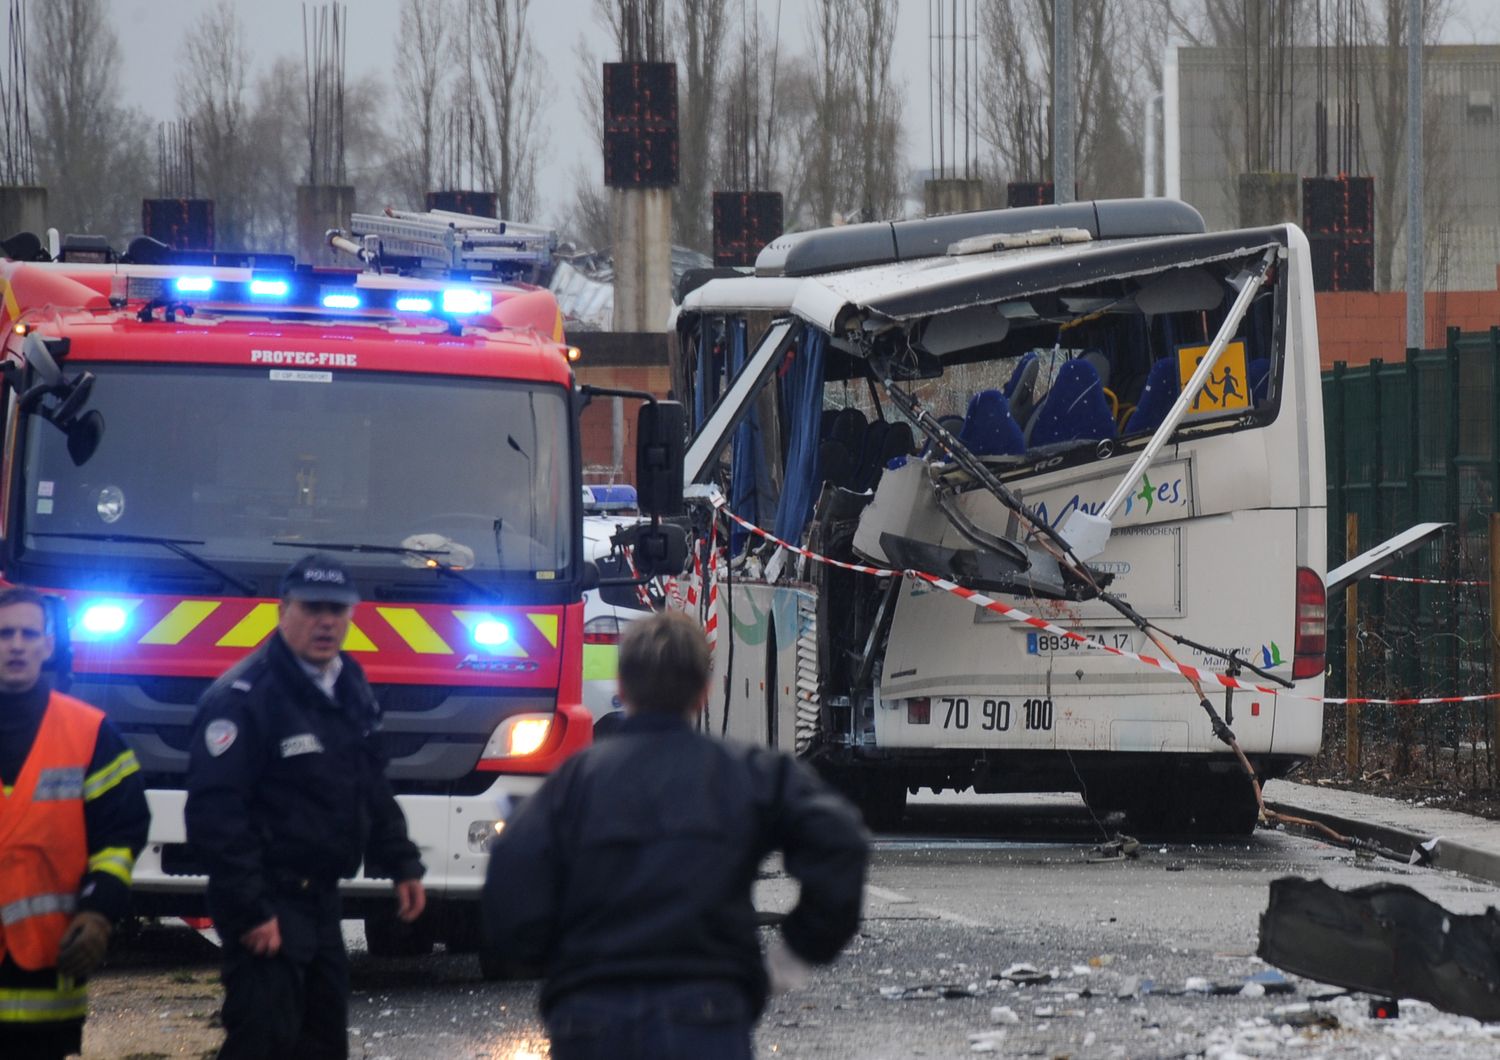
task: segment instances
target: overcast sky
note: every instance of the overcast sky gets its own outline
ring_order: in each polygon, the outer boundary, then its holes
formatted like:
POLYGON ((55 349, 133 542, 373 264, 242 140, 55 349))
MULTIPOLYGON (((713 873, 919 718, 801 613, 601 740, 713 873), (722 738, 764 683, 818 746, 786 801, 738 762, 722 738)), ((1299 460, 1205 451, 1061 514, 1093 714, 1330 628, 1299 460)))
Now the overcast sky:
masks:
MULTIPOLYGON (((531 15, 544 64, 557 69, 557 88, 543 120, 552 135, 541 175, 544 206, 550 221, 566 207, 573 168, 581 157, 597 163, 601 149, 588 134, 575 100, 575 54, 581 33, 587 36, 596 54, 604 55, 606 39, 595 23, 593 0, 534 0, 531 15)), ((122 85, 126 100, 160 122, 177 118, 173 69, 187 29, 214 0, 109 0, 122 47, 122 85)), ((925 167, 929 161, 927 42, 927 0, 902 0, 893 66, 896 78, 905 84, 907 138, 912 166, 925 167)), ((399 0, 351 0, 347 76, 352 79, 388 71, 398 55, 399 0)), ((302 55, 302 0, 234 0, 246 23, 257 68, 284 54, 302 55)), ((1500 43, 1500 0, 1453 0, 1454 14, 1446 39, 1454 43, 1500 43)), ((783 40, 796 41, 806 33, 806 0, 757 0, 770 17, 780 3, 783 40)))

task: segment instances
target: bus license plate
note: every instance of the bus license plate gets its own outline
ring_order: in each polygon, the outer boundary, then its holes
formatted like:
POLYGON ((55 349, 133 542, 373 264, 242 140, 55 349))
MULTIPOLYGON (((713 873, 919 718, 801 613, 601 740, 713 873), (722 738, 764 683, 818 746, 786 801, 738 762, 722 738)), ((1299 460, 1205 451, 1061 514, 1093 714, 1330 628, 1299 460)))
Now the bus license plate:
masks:
MULTIPOLYGON (((1095 650, 1078 641, 1053 633, 1028 631, 1027 636, 1027 655, 1050 655, 1071 652, 1082 652, 1095 650)), ((1132 632, 1115 630, 1094 630, 1080 633, 1095 645, 1126 651, 1136 651, 1132 632)))

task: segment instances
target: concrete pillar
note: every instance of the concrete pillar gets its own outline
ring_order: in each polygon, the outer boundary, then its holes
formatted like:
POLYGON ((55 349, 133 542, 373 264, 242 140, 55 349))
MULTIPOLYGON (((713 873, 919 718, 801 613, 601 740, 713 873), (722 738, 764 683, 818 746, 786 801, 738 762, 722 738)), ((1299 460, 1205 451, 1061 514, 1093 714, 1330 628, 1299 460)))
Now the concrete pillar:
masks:
POLYGON ((0 186, 0 239, 4 239, 21 232, 30 232, 42 238, 45 246, 47 191, 43 186, 0 186))
POLYGON ((326 233, 331 228, 347 228, 350 216, 355 211, 355 188, 347 185, 304 185, 297 187, 297 259, 303 264, 354 266, 358 264, 351 258, 337 253, 327 244, 326 233))
POLYGON ((1300 224, 1302 217, 1300 198, 1301 181, 1297 174, 1277 172, 1240 173, 1238 180, 1240 227, 1257 227, 1288 223, 1300 224))
POLYGON ((671 244, 671 215, 672 189, 668 187, 637 187, 633 188, 611 188, 614 289, 613 330, 617 332, 665 332, 672 305, 671 244))
POLYGON ((978 179, 956 179, 930 179, 924 182, 924 207, 926 216, 934 216, 983 210, 983 182, 978 179))

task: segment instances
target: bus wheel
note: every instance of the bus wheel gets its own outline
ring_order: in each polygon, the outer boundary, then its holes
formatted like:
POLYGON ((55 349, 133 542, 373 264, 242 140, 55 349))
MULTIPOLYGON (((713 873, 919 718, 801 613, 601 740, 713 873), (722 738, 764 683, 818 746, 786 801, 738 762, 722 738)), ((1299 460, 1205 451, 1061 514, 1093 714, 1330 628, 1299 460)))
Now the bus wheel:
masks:
POLYGON ((431 916, 425 915, 412 924, 402 923, 393 912, 364 917, 364 927, 368 952, 374 957, 410 957, 427 955, 432 951, 436 938, 435 925, 431 916))
POLYGON ((872 831, 890 831, 899 827, 904 816, 907 791, 906 785, 899 776, 874 774, 856 778, 853 797, 863 816, 866 824, 872 831))
POLYGON ((449 953, 460 954, 477 952, 480 948, 481 927, 479 905, 473 901, 449 904, 444 909, 440 939, 449 953))
POLYGON ((515 962, 492 950, 488 947, 480 946, 478 954, 482 977, 486 981, 502 981, 540 978, 540 969, 515 962))
POLYGON ((1183 786, 1184 803, 1190 808, 1192 829, 1196 834, 1232 836, 1243 836, 1254 832, 1258 819, 1258 805, 1250 778, 1241 771, 1220 774, 1209 774, 1183 786))

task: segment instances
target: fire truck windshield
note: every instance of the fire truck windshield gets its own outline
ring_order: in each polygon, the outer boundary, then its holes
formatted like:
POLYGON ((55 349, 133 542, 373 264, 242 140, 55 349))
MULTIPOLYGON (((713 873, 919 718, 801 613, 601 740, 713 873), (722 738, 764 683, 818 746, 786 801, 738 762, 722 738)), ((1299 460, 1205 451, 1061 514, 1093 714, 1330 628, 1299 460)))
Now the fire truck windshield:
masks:
POLYGON ((344 555, 351 567, 395 578, 425 566, 423 553, 477 574, 557 578, 573 564, 571 465, 567 398, 561 388, 471 378, 379 373, 329 373, 95 363, 87 366, 97 377, 90 404, 102 413, 106 426, 103 443, 84 467, 74 467, 60 432, 33 416, 25 433, 24 476, 18 499, 25 561, 79 567, 132 560, 186 564, 136 536, 191 539, 193 553, 225 570, 285 566, 296 541, 388 542, 391 551, 344 555))

